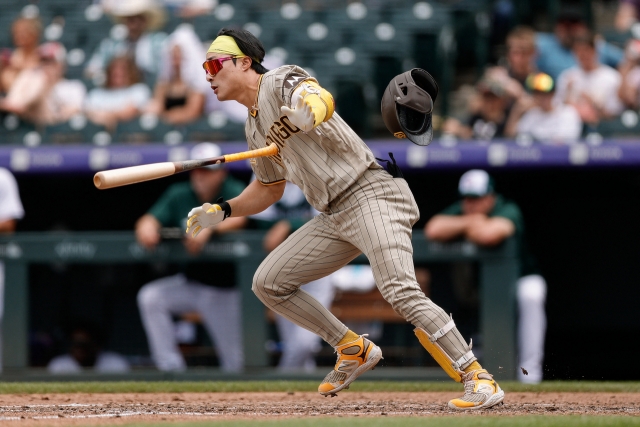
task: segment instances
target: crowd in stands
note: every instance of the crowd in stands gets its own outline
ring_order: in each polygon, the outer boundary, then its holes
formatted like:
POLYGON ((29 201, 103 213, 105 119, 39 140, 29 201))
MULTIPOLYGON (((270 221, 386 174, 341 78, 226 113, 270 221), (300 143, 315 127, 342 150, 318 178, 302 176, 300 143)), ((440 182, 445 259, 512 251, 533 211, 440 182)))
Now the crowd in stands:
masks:
MULTIPOLYGON (((79 114, 112 134, 120 125, 143 118, 168 126, 186 126, 208 117, 211 112, 223 111, 224 121, 243 124, 247 112, 238 105, 218 102, 205 79, 201 66, 209 40, 202 39, 191 24, 183 24, 167 29, 167 16, 186 18, 202 15, 210 16, 219 5, 215 0, 101 0, 96 3, 118 28, 114 27, 88 54, 81 78, 67 79, 66 74, 68 51, 75 46, 66 46, 60 41, 46 41, 40 17, 24 13, 16 17, 11 26, 12 46, 4 46, 0 58, 0 115, 15 115, 25 122, 42 127, 65 123, 79 114)), ((541 32, 532 27, 517 25, 506 35, 504 57, 487 67, 466 103, 466 111, 448 112, 436 126, 436 133, 450 138, 485 140, 503 138, 559 144, 574 141, 597 129, 599 124, 619 118, 624 111, 638 109, 640 101, 640 41, 630 36, 624 47, 607 42, 602 35, 593 32, 581 14, 568 9, 556 15, 552 33, 541 32)), ((620 0, 614 26, 622 35, 635 25, 639 6, 637 1, 620 0)), ((281 65, 281 58, 270 58, 273 66, 281 65)))
POLYGON ((556 145, 577 140, 590 130, 596 130, 599 123, 619 117, 625 109, 636 109, 638 105, 638 61, 640 54, 638 39, 629 39, 624 50, 606 41, 599 35, 591 31, 582 17, 572 10, 559 14, 552 33, 539 33, 527 26, 517 26, 507 35, 504 65, 488 67, 475 87, 475 93, 469 103, 468 119, 464 121, 453 119, 446 120, 441 131, 457 137, 489 140, 495 138, 514 138, 524 142, 539 141, 556 145))
MULTIPOLYGON (((42 127, 65 123, 75 116, 80 115, 114 133, 120 123, 129 122, 146 115, 169 125, 183 125, 195 122, 214 110, 226 108, 214 98, 200 66, 205 56, 207 42, 200 39, 191 25, 180 25, 169 34, 162 31, 167 11, 184 16, 207 13, 215 4, 204 0, 177 1, 164 4, 151 0, 104 0, 100 5, 122 31, 122 35, 107 34, 97 46, 84 67, 82 79, 66 79, 67 47, 58 41, 43 41, 43 28, 39 17, 19 15, 11 25, 12 47, 4 48, 0 66, 0 114, 14 114, 24 121, 42 127)), ((232 120, 238 116, 233 110, 229 116, 232 120)))

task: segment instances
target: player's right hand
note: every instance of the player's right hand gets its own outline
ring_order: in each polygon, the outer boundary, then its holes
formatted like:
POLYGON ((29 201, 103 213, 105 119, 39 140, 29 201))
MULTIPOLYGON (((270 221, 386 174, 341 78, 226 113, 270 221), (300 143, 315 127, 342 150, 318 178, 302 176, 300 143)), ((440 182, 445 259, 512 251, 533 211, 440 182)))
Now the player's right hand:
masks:
POLYGON ((200 207, 196 207, 189 212, 188 216, 186 233, 192 235, 190 236, 195 237, 200 233, 202 229, 215 226, 225 219, 225 210, 218 204, 205 203, 200 207))
POLYGON ((296 94, 292 97, 291 104, 291 108, 284 106, 281 107, 281 112, 287 116, 291 122, 294 125, 304 132, 312 131, 315 121, 315 117, 311 108, 304 100, 301 96, 296 94))

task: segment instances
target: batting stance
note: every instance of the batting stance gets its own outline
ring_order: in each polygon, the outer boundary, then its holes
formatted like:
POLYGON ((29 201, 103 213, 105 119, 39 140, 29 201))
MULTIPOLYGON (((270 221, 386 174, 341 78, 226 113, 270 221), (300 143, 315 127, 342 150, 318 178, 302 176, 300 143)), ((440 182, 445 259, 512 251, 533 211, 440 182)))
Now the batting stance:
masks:
MULTIPOLYGON (((268 307, 298 325, 316 333, 337 350, 337 364, 318 387, 319 394, 332 396, 344 389, 359 376, 376 365, 382 357, 382 350, 364 336, 351 331, 314 298, 301 289, 302 285, 333 273, 362 253, 369 259, 379 290, 396 311, 415 326, 415 333, 422 344, 454 380, 464 383, 465 393, 461 398, 450 400, 449 407, 456 409, 476 409, 490 407, 504 400, 504 392, 480 364, 448 315, 423 294, 415 278, 411 238, 413 226, 419 218, 419 210, 407 183, 391 164, 395 177, 379 165, 370 149, 334 111, 333 96, 303 69, 293 65, 287 65, 268 71, 261 65, 265 52, 261 42, 246 30, 222 29, 208 50, 204 65, 207 80, 220 101, 235 100, 249 109, 245 130, 249 147, 253 149, 276 143, 280 152, 272 157, 257 158, 251 163, 256 179, 236 198, 195 208, 189 214, 187 233, 196 236, 203 228, 215 226, 226 218, 252 215, 262 211, 281 198, 287 180, 301 188, 310 204, 320 212, 269 254, 255 273, 252 290, 268 307)), ((393 115, 384 119, 394 134, 424 145, 431 140, 431 107, 438 90, 434 80, 424 70, 414 69, 395 78, 388 89, 393 115), (388 123, 400 125, 396 131, 388 123)))

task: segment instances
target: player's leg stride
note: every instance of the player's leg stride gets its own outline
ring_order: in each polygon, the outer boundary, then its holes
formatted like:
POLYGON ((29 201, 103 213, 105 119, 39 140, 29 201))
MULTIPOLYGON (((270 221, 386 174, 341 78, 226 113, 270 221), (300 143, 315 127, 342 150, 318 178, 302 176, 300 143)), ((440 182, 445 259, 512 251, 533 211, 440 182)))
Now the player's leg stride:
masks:
POLYGON ((422 328, 417 328, 413 331, 422 345, 453 380, 463 383, 465 392, 461 398, 453 399, 448 403, 449 408, 457 410, 463 410, 486 409, 502 402, 504 398, 504 392, 493 378, 477 361, 471 350, 472 345, 468 344, 470 349, 457 360, 452 359, 444 347, 440 345, 439 340, 455 328, 455 324, 452 318, 441 329, 431 335, 422 328))
POLYGON ((336 364, 333 370, 327 375, 318 388, 318 392, 325 396, 336 396, 337 392, 349 387, 349 384, 362 374, 368 370, 373 369, 382 357, 381 349, 372 342, 366 338, 367 334, 358 336, 350 330, 335 348, 338 355, 336 364), (348 341, 343 344, 342 341, 348 341))

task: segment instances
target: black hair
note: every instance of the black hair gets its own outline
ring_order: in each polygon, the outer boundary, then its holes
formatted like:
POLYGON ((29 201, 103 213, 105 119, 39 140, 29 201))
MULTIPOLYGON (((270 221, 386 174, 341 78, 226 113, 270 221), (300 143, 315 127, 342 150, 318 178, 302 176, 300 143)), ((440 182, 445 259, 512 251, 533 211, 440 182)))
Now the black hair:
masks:
POLYGON ((261 64, 265 55, 265 50, 260 40, 251 33, 243 29, 227 28, 223 28, 218 32, 217 36, 229 36, 233 38, 241 51, 246 55, 252 59, 251 68, 255 70, 258 74, 265 74, 268 70, 261 64))
POLYGON ((74 318, 67 322, 64 328, 64 330, 70 341, 72 336, 75 332, 81 331, 89 335, 94 342, 100 346, 104 344, 105 340, 104 332, 101 326, 96 321, 85 318, 74 318))

